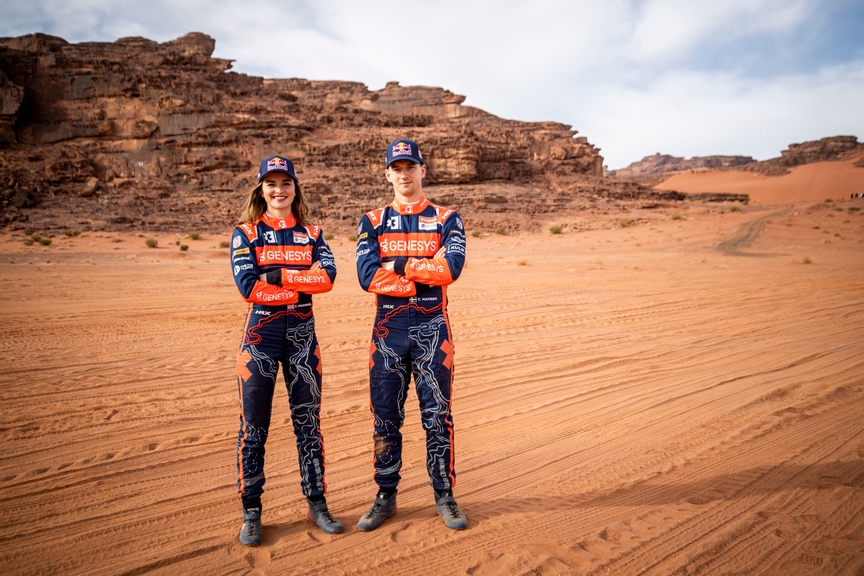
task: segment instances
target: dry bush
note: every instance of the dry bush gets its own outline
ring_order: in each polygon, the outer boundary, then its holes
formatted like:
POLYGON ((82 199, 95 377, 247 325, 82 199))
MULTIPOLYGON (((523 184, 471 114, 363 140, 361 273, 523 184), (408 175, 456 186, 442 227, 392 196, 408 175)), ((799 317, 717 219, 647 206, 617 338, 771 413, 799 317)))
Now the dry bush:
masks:
POLYGON ((153 238, 147 238, 145 241, 145 245, 149 248, 156 248, 158 245, 158 240, 157 240, 153 238))

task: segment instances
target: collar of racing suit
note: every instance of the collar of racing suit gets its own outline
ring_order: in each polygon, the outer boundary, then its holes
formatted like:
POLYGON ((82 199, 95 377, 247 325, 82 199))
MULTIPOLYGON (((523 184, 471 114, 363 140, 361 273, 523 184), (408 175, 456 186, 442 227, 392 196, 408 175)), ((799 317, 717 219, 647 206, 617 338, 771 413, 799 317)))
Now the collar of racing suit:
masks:
POLYGON ((296 224, 296 219, 293 213, 285 218, 276 218, 265 212, 260 219, 262 221, 273 229, 288 229, 293 228, 296 224))
POLYGON ((394 199, 391 205, 396 211, 403 215, 418 214, 422 212, 430 203, 424 195, 416 202, 410 204, 402 203, 397 199, 394 199))

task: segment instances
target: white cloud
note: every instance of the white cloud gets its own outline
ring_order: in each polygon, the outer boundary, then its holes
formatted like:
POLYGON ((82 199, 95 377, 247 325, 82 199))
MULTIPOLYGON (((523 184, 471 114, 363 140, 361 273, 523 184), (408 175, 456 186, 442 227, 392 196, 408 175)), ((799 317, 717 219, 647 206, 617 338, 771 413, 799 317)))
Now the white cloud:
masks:
POLYGON ((727 73, 670 73, 661 78, 648 91, 622 90, 617 86, 596 86, 601 96, 596 107, 586 116, 585 131, 594 141, 615 143, 602 151, 609 166, 617 169, 656 152, 688 157, 704 155, 749 155, 759 159, 775 157, 790 143, 841 134, 864 135, 864 74, 864 60, 847 65, 832 67, 811 75, 795 75, 764 81, 743 78, 727 73))
POLYGON ((359 81, 376 90, 392 79, 402 83, 440 86, 467 96, 466 103, 503 117, 524 120, 555 120, 572 125, 602 149, 610 167, 620 167, 657 151, 684 156, 725 153, 772 157, 791 142, 843 133, 864 135, 862 66, 852 50, 845 62, 821 64, 808 50, 836 29, 829 20, 848 0, 727 0, 713 3, 684 0, 536 1, 446 0, 397 6, 380 0, 245 0, 202 0, 133 2, 129 0, 6 0, 0 8, 0 35, 18 35, 39 30, 74 41, 109 40, 134 34, 165 42, 193 30, 209 34, 217 40, 215 56, 235 60, 235 71, 264 76, 359 81))

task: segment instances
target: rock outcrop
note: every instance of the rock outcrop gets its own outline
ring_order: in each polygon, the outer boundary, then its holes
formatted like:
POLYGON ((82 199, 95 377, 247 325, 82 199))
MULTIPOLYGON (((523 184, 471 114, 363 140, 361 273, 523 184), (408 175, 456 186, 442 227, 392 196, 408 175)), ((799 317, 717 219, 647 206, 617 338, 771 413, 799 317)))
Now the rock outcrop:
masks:
POLYGON ((644 183, 649 182, 651 176, 666 175, 676 172, 712 169, 726 169, 750 171, 765 175, 784 175, 792 167, 815 162, 848 160, 859 156, 863 156, 855 165, 864 165, 864 144, 858 142, 856 136, 833 136, 814 141, 790 144, 788 149, 781 151, 780 157, 759 162, 748 156, 718 156, 696 157, 687 160, 683 158, 659 154, 644 157, 641 161, 635 162, 624 168, 606 172, 607 177, 634 178, 644 183))
POLYGON ((641 161, 635 162, 624 168, 606 172, 609 177, 625 177, 646 176, 685 171, 725 168, 746 165, 756 161, 750 156, 717 156, 693 157, 688 160, 682 157, 676 157, 658 153, 652 156, 646 156, 641 161))
POLYGON ((814 141, 790 144, 788 149, 781 151, 781 157, 753 163, 739 169, 766 175, 782 175, 788 173, 790 168, 805 164, 827 161, 836 161, 852 159, 856 156, 864 156, 864 143, 859 143, 856 136, 833 136, 814 141))
POLYGON ((428 164, 427 195, 462 210, 467 220, 480 226, 495 225, 503 213, 526 215, 585 209, 595 204, 656 197, 658 193, 638 184, 601 179, 603 160, 598 150, 568 125, 552 122, 521 122, 503 119, 464 104, 464 97, 440 88, 389 84, 376 92, 357 82, 266 79, 231 72, 231 61, 212 57, 215 39, 200 33, 193 33, 162 44, 143 38, 124 38, 112 43, 71 43, 42 33, 0 40, 0 204, 3 208, 0 225, 39 228, 198 230, 224 231, 231 228, 247 190, 253 185, 258 160, 270 154, 285 154, 294 160, 317 221, 341 228, 353 227, 366 209, 389 200, 392 193, 383 177, 383 147, 394 138, 407 137, 420 141, 428 164))

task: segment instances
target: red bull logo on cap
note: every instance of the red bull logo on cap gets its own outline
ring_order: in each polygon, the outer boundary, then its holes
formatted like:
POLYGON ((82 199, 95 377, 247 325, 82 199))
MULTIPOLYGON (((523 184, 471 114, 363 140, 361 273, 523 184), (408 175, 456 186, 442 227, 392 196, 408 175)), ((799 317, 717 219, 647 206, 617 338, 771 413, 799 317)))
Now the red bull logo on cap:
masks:
POLYGON ((268 162, 267 167, 267 171, 280 170, 288 170, 288 166, 287 161, 278 157, 275 157, 268 162))
POLYGON ((412 156, 411 146, 404 142, 400 142, 393 146, 392 151, 392 157, 404 155, 412 156))

